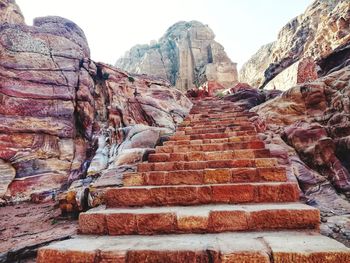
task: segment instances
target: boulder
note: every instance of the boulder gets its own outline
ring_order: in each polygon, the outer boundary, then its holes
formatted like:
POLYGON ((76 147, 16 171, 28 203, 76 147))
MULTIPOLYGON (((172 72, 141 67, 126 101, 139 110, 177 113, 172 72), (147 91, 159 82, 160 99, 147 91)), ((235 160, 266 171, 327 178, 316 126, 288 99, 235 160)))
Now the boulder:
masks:
POLYGON ((281 91, 276 90, 273 92, 265 91, 256 89, 250 86, 249 84, 245 83, 238 83, 232 88, 227 91, 228 95, 224 96, 224 100, 228 100, 234 102, 241 107, 245 109, 249 109, 260 104, 264 102, 268 99, 271 99, 281 93, 281 91))

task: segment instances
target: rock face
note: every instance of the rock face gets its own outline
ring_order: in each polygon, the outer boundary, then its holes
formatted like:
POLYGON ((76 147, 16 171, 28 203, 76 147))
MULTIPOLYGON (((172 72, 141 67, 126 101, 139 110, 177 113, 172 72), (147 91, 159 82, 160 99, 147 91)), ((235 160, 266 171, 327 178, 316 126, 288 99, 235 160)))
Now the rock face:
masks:
POLYGON ((84 78, 79 76, 82 66, 83 59, 89 57, 89 50, 83 32, 72 22, 58 17, 36 18, 33 27, 14 24, 1 24, 0 31, 0 57, 0 98, 1 102, 0 111, 1 122, 0 127, 0 158, 11 165, 16 172, 16 177, 9 186, 8 195, 26 195, 30 192, 41 191, 59 187, 68 177, 69 171, 80 165, 72 162, 75 155, 75 140, 77 136, 76 118, 80 113, 76 111, 76 107, 80 102, 75 89, 84 84, 84 78))
POLYGON ((0 23, 0 182, 0 198, 15 199, 25 199, 45 193, 51 194, 73 181, 88 176, 99 175, 100 171, 112 165, 117 167, 121 163, 132 162, 143 157, 148 148, 152 148, 163 134, 172 132, 177 124, 187 113, 192 103, 180 92, 171 88, 169 83, 154 78, 131 76, 124 72, 103 64, 95 63, 89 59, 90 53, 83 31, 71 21, 58 17, 36 18, 33 26, 25 26, 19 18, 23 16, 16 12, 14 1, 2 1, 0 18, 11 23, 0 23), (142 124, 148 139, 136 135, 143 129, 132 128, 137 124, 142 124), (135 132, 132 138, 126 136, 126 128, 135 132), (122 148, 119 147, 126 139, 130 143, 122 148), (134 158, 125 156, 128 151, 134 158), (151 142, 142 144, 143 139, 151 142), (125 154, 121 162, 120 154, 125 154))
POLYGON ((270 142, 270 149, 274 149, 281 158, 292 164, 292 173, 297 177, 299 184, 305 195, 306 200, 319 208, 324 218, 323 221, 328 223, 322 226, 323 233, 344 241, 349 240, 349 220, 346 214, 350 211, 349 193, 350 195, 349 138, 350 134, 349 109, 350 101, 349 97, 350 91, 350 66, 347 66, 314 81, 297 85, 286 91, 279 96, 251 109, 260 115, 256 120, 256 126, 266 135, 266 140, 270 142))
MULTIPOLYGON (((350 5, 348 1, 338 0, 331 1, 327 0, 316 0, 313 4, 308 7, 305 13, 291 20, 279 33, 276 41, 263 47, 246 63, 242 67, 239 78, 241 82, 246 82, 255 87, 264 87, 276 77, 287 70, 292 71, 299 67, 296 65, 292 66, 303 58, 311 58, 316 61, 318 74, 320 76, 325 75, 329 70, 327 67, 334 62, 345 65, 348 61, 349 49, 348 43, 350 39, 350 5), (324 59, 337 50, 338 55, 332 58, 332 62, 328 60, 326 64, 324 59)), ((268 88, 287 89, 298 83, 293 78, 288 76, 295 76, 295 74, 284 73, 283 82, 278 82, 266 87, 268 88)), ((334 68, 334 64, 330 67, 334 68)))
POLYGON ((285 92, 280 96, 254 109, 254 111, 259 112, 263 119, 267 124, 283 127, 283 133, 288 144, 294 147, 303 161, 330 180, 334 187, 341 191, 346 192, 350 192, 350 178, 348 162, 348 155, 350 148, 348 141, 350 133, 349 111, 350 77, 350 65, 340 70, 332 73, 315 81, 296 86, 285 92))
POLYGON ((179 22, 170 27, 165 34, 160 38, 158 42, 153 42, 149 45, 137 45, 132 48, 121 58, 117 60, 116 66, 132 73, 153 75, 159 77, 169 80, 171 84, 183 91, 189 90, 195 86, 198 87, 208 81, 214 81, 219 83, 225 87, 229 87, 233 84, 237 82, 237 75, 236 64, 231 61, 226 54, 222 45, 221 45, 214 40, 215 36, 213 32, 208 26, 196 21, 189 22, 179 22))
POLYGON ((281 30, 276 41, 261 48, 243 67, 240 73, 240 80, 245 81, 256 87, 286 90, 280 95, 270 100, 262 98, 265 92, 278 92, 263 90, 253 92, 248 88, 230 94, 226 98, 237 103, 244 108, 249 108, 260 116, 253 117, 256 127, 271 153, 278 158, 280 163, 290 164, 290 174, 296 177, 303 192, 306 202, 318 207, 321 211, 322 219, 324 223, 321 227, 323 233, 336 238, 348 244, 350 230, 348 214, 350 207, 349 197, 350 193, 349 138, 350 134, 349 116, 350 94, 350 5, 349 1, 337 1, 316 0, 303 14, 294 19, 281 30))
POLYGON ((4 23, 19 24, 24 24, 24 18, 18 6, 15 2, 14 0, 0 0, 0 24, 4 23))

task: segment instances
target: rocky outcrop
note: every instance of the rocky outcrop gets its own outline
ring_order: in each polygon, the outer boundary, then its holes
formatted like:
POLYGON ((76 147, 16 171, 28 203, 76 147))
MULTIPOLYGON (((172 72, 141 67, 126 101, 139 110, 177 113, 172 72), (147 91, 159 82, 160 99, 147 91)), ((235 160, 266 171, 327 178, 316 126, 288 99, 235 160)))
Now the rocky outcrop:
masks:
POLYGON ((24 24, 24 18, 22 14, 20 9, 14 0, 0 0, 0 24, 4 23, 17 24, 24 24))
POLYGON ((349 66, 342 69, 317 80, 316 81, 296 86, 285 92, 280 96, 254 109, 254 111, 258 112, 267 125, 274 125, 282 128, 281 133, 284 134, 286 141, 295 148, 302 160, 331 181, 334 187, 340 191, 346 192, 350 192, 350 174, 347 166, 348 160, 348 155, 350 148, 348 144, 348 136, 350 135, 349 114, 350 68, 349 66))
POLYGON ((180 92, 174 89, 165 81, 143 76, 130 77, 127 73, 109 66, 91 61, 88 44, 82 30, 71 21, 58 17, 36 18, 33 26, 6 23, 0 24, 0 186, 0 197, 12 200, 26 199, 31 198, 37 200, 66 188, 72 181, 90 176, 98 177, 102 170, 108 170, 109 166, 117 167, 122 163, 134 162, 146 154, 148 149, 153 147, 162 135, 174 131, 176 125, 187 113, 192 103, 180 92), (132 128, 141 123, 147 139, 136 136, 143 129, 132 128), (123 136, 128 133, 125 129, 135 130, 133 137, 123 136), (146 145, 139 145, 140 140, 148 140, 153 142, 146 145), (125 140, 130 142, 128 146, 120 147, 125 140), (161 128, 149 128, 152 126, 161 128))
POLYGON ((244 109, 249 109, 275 97, 281 94, 281 91, 277 90, 271 91, 262 90, 258 90, 252 87, 246 83, 239 83, 229 90, 228 89, 228 94, 222 99, 234 102, 236 103, 234 104, 244 109))
POLYGON ((0 98, 1 102, 0 111, 0 158, 11 166, 16 172, 15 178, 10 185, 6 195, 13 196, 27 196, 31 193, 59 188, 68 177, 69 172, 81 163, 73 163, 75 152, 75 140, 78 134, 76 123, 79 114, 76 110, 76 106, 79 100, 75 90, 85 81, 80 75, 83 59, 89 57, 89 51, 84 34, 73 22, 59 17, 36 18, 33 27, 14 24, 1 24, 0 52, 1 56, 0 63, 0 98))
MULTIPOLYGON (((261 48, 248 62, 244 64, 240 72, 240 81, 248 83, 255 87, 263 87, 267 85, 277 76, 284 74, 283 81, 272 84, 266 88, 288 89, 296 84, 293 74, 284 73, 287 70, 292 71, 297 69, 297 65, 291 66, 304 58, 311 58, 318 63, 318 76, 322 76, 330 70, 327 67, 335 61, 344 65, 349 62, 346 58, 342 61, 340 58, 349 53, 348 43, 350 39, 350 6, 348 1, 338 0, 333 1, 323 0, 316 0, 313 4, 308 7, 305 13, 291 20, 279 33, 276 41, 261 48), (336 51, 338 51, 338 55, 332 59, 332 63, 329 59, 326 64, 324 59, 336 51)), ((335 64, 330 67, 334 68, 335 64)))
POLYGON ((121 68, 131 73, 144 74, 160 77, 169 80, 171 84, 181 90, 185 91, 202 85, 208 81, 213 81, 221 84, 226 88, 237 82, 237 75, 236 64, 231 61, 226 54, 223 47, 214 40, 215 36, 213 32, 208 26, 196 21, 189 22, 179 22, 171 26, 164 35, 158 41, 154 41, 149 45, 137 45, 132 48, 122 57, 116 62, 116 66, 121 68))
POLYGON ((280 158, 281 162, 288 162, 291 166, 291 172, 298 180, 300 186, 303 191, 306 202, 318 207, 321 211, 323 224, 321 228, 323 233, 348 244, 350 228, 347 214, 350 209, 350 204, 349 200, 350 188, 349 146, 350 126, 349 122, 350 66, 346 66, 323 77, 310 82, 297 85, 286 91, 277 97, 253 108, 252 111, 258 113, 260 117, 255 117, 256 126, 264 136, 270 151, 280 158))

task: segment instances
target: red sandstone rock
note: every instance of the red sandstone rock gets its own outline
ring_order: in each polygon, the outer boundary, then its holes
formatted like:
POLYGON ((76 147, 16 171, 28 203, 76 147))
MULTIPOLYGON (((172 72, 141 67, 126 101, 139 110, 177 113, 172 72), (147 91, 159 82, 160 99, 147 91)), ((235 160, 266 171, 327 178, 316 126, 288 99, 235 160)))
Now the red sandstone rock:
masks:
POLYGON ((254 111, 259 113, 266 124, 271 127, 277 125, 284 129, 284 135, 287 142, 294 147, 304 162, 330 180, 337 189, 347 192, 350 187, 350 176, 348 171, 349 167, 345 165, 348 161, 346 152, 349 150, 346 143, 338 143, 341 142, 346 142, 350 130, 348 127, 348 110, 347 108, 348 98, 340 94, 347 94, 349 88, 350 72, 349 67, 343 69, 309 83, 296 86, 285 92, 279 97, 255 108, 254 111))
MULTIPOLYGON (((89 175, 100 175, 104 169, 113 169, 119 165, 132 164, 143 159, 155 146, 162 137, 173 132, 176 124, 184 118, 192 103, 180 92, 170 87, 166 81, 145 77, 131 77, 126 73, 103 64, 96 64, 89 59, 89 50, 84 34, 81 29, 72 22, 58 17, 37 18, 32 26, 13 24, 4 24, 1 28, 0 48, 1 54, 0 71, 1 75, 0 110, 0 157, 10 169, 16 171, 16 178, 10 185, 5 198, 26 199, 33 193, 45 192, 49 195, 60 189, 62 185, 89 175), (141 123, 145 126, 133 126, 141 123)), ((10 182, 5 178, 0 182, 5 190, 10 182)))

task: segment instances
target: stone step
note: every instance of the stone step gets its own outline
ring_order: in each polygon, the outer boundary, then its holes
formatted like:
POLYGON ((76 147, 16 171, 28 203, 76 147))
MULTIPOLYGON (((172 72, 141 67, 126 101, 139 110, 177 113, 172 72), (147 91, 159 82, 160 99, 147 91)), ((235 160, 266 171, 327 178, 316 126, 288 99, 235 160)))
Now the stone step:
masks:
POLYGON ((238 233, 233 232, 209 234, 184 234, 141 236, 137 235, 125 236, 81 236, 59 242, 55 242, 38 250, 37 263, 75 262, 96 263, 108 262, 127 263, 157 262, 162 263, 212 262, 219 263, 239 262, 262 263, 350 263, 350 249, 344 245, 334 240, 311 231, 275 231, 273 232, 260 232, 238 233))
POLYGON ((217 143, 236 142, 246 142, 250 141, 259 140, 258 136, 256 135, 252 135, 254 136, 236 136, 224 138, 208 139, 204 139, 190 140, 192 139, 186 140, 178 140, 174 141, 174 140, 165 141, 162 146, 177 145, 190 145, 209 144, 217 143))
POLYGON ((248 111, 240 110, 233 109, 233 108, 229 106, 217 107, 205 106, 203 106, 199 107, 191 108, 189 116, 196 115, 207 114, 211 114, 230 113, 237 113, 235 114, 244 113, 249 113, 248 111))
POLYGON ((252 131, 236 131, 225 133, 213 133, 199 134, 185 135, 183 131, 181 132, 177 132, 169 138, 170 141, 187 140, 207 139, 212 139, 229 138, 233 137, 252 136, 257 135, 256 131, 250 130, 252 131))
POLYGON ((199 170, 219 168, 265 168, 260 170, 262 171, 267 168, 272 171, 278 171, 285 172, 285 168, 277 167, 278 163, 276 158, 260 158, 258 159, 225 159, 221 160, 201 161, 176 161, 156 162, 144 162, 137 165, 137 172, 162 171, 166 171, 189 170, 199 170))
POLYGON ((254 140, 256 141, 244 142, 240 142, 218 143, 207 144, 195 145, 181 145, 161 146, 157 146, 156 149, 156 153, 165 153, 186 152, 201 151, 205 152, 220 151, 234 150, 243 149, 264 149, 265 145, 263 144, 265 143, 260 140, 254 140))
POLYGON ((197 129, 210 128, 216 128, 233 127, 238 126, 242 124, 243 125, 251 125, 252 123, 247 121, 243 121, 232 121, 228 123, 219 123, 215 124, 209 123, 200 125, 200 124, 193 125, 189 124, 185 126, 179 126, 177 129, 177 131, 181 131, 197 129))
POLYGON ((117 209, 92 209, 79 215, 79 231, 81 234, 110 235, 130 235, 134 234, 145 235, 179 233, 215 233, 231 231, 261 231, 283 229, 310 229, 319 230, 320 214, 319 210, 303 204, 297 203, 286 203, 284 204, 235 205, 209 205, 182 207, 181 206, 165 207, 152 207, 117 209))
POLYGON ((194 116, 197 117, 200 117, 204 115, 212 115, 225 114, 244 115, 250 114, 250 112, 244 111, 237 111, 231 108, 232 109, 225 107, 213 109, 209 107, 201 107, 203 108, 198 108, 190 111, 190 115, 189 113, 188 117, 194 116))
MULTIPOLYGON (((247 121, 246 116, 242 119, 243 116, 239 116, 237 117, 231 117, 225 118, 227 117, 217 118, 209 118, 197 120, 198 119, 191 119, 189 120, 192 124, 203 123, 203 121, 207 123, 214 122, 218 122, 235 121, 240 121, 244 120, 247 121)), ((184 120, 187 121, 189 121, 188 120, 184 120)))
POLYGON ((240 122, 246 122, 250 119, 246 117, 234 117, 236 118, 232 118, 224 120, 219 119, 217 120, 210 120, 206 119, 198 121, 199 120, 185 121, 185 120, 178 125, 178 127, 197 126, 204 126, 205 128, 205 125, 221 124, 228 124, 240 122))
POLYGON ((177 131, 177 134, 189 135, 196 134, 218 133, 226 133, 236 131, 240 131, 255 130, 255 126, 251 125, 247 125, 245 126, 241 125, 239 126, 235 126, 219 128, 204 128, 190 129, 182 131, 177 131))
POLYGON ((272 157, 268 149, 242 149, 240 150, 232 150, 216 152, 207 152, 195 151, 183 153, 153 153, 148 156, 148 162, 156 162, 179 161, 203 161, 218 160, 237 159, 268 158, 272 157))
POLYGON ((206 118, 210 117, 215 118, 227 117, 246 116, 253 116, 257 114, 254 112, 244 111, 240 111, 224 110, 222 111, 212 111, 207 112, 203 111, 199 113, 192 113, 187 116, 187 117, 192 118, 206 118))
POLYGON ((190 110, 190 114, 200 114, 214 112, 238 112, 236 113, 243 112, 248 112, 248 111, 241 108, 233 108, 232 105, 226 104, 222 104, 224 105, 196 105, 190 110))
POLYGON ((231 113, 219 112, 221 113, 203 114, 196 114, 187 116, 184 120, 185 121, 201 120, 216 119, 234 119, 237 117, 245 117, 250 118, 257 115, 255 114, 257 113, 231 113))
MULTIPOLYGON (((156 171, 129 173, 123 174, 123 185, 126 186, 155 185, 185 185, 183 184, 191 185, 214 184, 238 183, 251 182, 285 182, 287 179, 285 168, 279 168, 225 168, 213 169, 191 170, 178 170, 156 171)), ((160 164, 158 163, 150 163, 153 164, 160 164)))
POLYGON ((139 186, 112 188, 106 191, 105 196, 107 207, 122 207, 145 206, 189 205, 210 204, 227 204, 250 203, 269 203, 296 202, 299 198, 299 189, 297 183, 291 182, 270 182, 266 183, 247 183, 225 184, 197 185, 156 186, 139 186))

